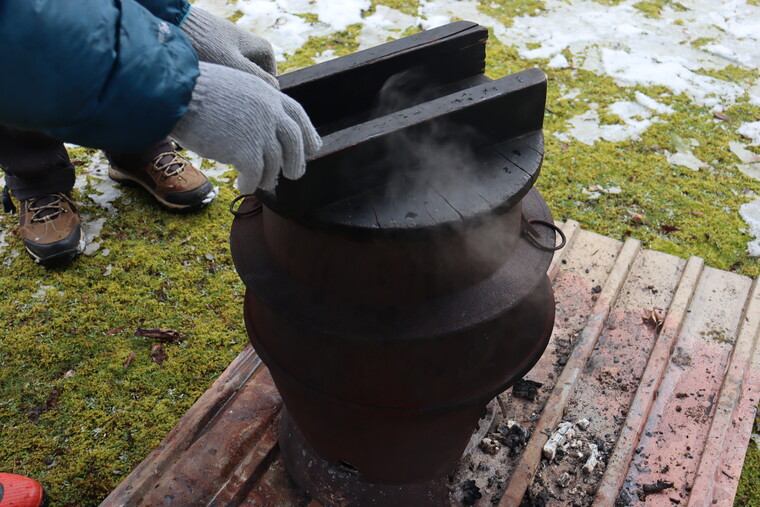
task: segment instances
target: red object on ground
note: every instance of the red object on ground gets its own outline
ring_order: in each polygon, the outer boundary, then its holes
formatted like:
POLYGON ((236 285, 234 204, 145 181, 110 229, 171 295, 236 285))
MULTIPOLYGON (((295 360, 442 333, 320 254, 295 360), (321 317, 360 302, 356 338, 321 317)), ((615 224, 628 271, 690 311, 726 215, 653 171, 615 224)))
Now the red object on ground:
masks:
POLYGON ((43 488, 37 481, 20 475, 5 473, 0 473, 0 507, 41 507, 47 505, 43 488))

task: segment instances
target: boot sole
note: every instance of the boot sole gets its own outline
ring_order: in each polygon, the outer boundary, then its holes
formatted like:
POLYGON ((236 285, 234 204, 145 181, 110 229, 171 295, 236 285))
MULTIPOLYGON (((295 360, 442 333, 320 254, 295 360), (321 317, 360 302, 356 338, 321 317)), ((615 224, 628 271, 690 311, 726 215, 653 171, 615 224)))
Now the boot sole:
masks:
POLYGON ((32 258, 35 263, 45 266, 54 266, 67 263, 83 253, 86 246, 86 241, 84 235, 80 234, 80 239, 76 247, 62 251, 50 256, 44 258, 34 253, 28 246, 24 245, 27 252, 32 258))
POLYGON ((148 192, 163 206, 168 209, 176 211, 192 211, 198 209, 211 202, 217 195, 210 197, 213 191, 209 194, 199 203, 188 205, 181 205, 167 201, 157 194, 149 185, 112 165, 110 165, 108 174, 111 179, 121 184, 131 186, 140 186, 148 192))

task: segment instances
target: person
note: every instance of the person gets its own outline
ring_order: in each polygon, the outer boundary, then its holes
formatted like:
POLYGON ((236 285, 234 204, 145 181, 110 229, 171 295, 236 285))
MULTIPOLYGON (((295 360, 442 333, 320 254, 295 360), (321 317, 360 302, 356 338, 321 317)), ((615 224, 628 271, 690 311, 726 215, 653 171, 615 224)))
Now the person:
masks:
MULTIPOLYGON (((71 193, 75 182, 74 167, 62 142, 37 132, 26 131, 0 126, 0 165, 5 173, 6 188, 19 202, 19 234, 26 250, 35 261, 44 265, 57 265, 72 260, 84 250, 85 241, 81 226, 81 219, 71 193)), ((105 153, 109 162, 109 177, 119 183, 142 186, 166 209, 187 211, 194 210, 212 201, 216 197, 214 188, 205 176, 177 152, 170 139, 166 138, 135 154, 105 153)), ((15 206, 6 204, 6 211, 15 211, 15 206)))
MULTIPOLYGON (((193 173, 168 143, 167 136, 204 157, 233 165, 238 172, 238 189, 244 193, 274 189, 279 175, 295 180, 305 172, 306 158, 319 150, 322 141, 301 105, 279 91, 272 48, 268 42, 189 4, 188 0, 122 0, 115 2, 84 0, 1 0, 0 5, 0 66, 4 71, 0 84, 0 159, 11 187, 23 204, 20 214, 22 235, 55 253, 80 242, 75 206, 68 192, 73 184, 73 172, 62 142, 107 150, 111 164, 108 175, 117 180, 141 184, 166 205, 193 205, 206 189, 205 184, 180 186, 198 194, 184 202, 180 196, 158 189, 162 179, 193 173), (146 163, 149 172, 158 172, 158 182, 146 176, 146 163), (27 218, 33 232, 27 237, 23 223, 27 218), (74 238, 55 244, 74 232, 74 238)), ((42 489, 36 481, 11 474, 0 474, 0 495, 26 494, 28 487, 41 494, 42 489)))
POLYGON ((75 175, 63 142, 107 150, 110 177, 121 183, 135 183, 147 189, 165 208, 191 210, 209 201, 213 190, 203 174, 178 155, 169 138, 204 157, 230 164, 238 171, 238 189, 244 193, 273 189, 279 176, 294 179, 304 174, 306 157, 318 152, 322 141, 301 105, 279 91, 273 47, 265 40, 182 0, 122 0, 118 2, 93 2, 86 0, 5 0, 0 3, 0 67, 6 70, 0 84, 0 165, 5 170, 7 187, 20 203, 19 230, 26 249, 38 263, 49 264, 69 260, 83 250, 81 223, 71 195, 75 175))

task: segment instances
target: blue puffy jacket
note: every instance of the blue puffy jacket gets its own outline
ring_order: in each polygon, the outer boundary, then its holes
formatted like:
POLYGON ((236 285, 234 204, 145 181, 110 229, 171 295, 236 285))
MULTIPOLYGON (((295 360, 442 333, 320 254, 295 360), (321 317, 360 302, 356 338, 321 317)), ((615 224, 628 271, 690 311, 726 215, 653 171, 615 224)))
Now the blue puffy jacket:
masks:
POLYGON ((22 129, 39 131, 68 142, 120 152, 135 152, 166 136, 186 111, 198 73, 198 61, 190 42, 178 27, 191 9, 187 0, 0 0, 0 124, 22 129))

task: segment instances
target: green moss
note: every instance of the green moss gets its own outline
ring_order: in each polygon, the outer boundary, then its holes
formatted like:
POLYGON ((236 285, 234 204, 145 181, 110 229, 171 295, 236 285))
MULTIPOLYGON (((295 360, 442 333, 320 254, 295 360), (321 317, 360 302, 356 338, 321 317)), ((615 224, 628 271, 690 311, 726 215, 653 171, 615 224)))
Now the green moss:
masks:
MULTIPOLYGON (((734 505, 738 507, 750 506, 755 507, 760 506, 760 448, 755 442, 750 442, 748 447, 743 466, 742 477, 739 483, 734 505)), ((760 434, 760 415, 755 417, 754 432, 760 434)))
POLYGON ((702 37, 700 37, 691 42, 691 46, 695 48, 699 48, 704 47, 704 46, 714 42, 715 40, 714 38, 702 37))
POLYGON ((695 73, 734 83, 740 83, 744 82, 751 83, 757 78, 757 72, 742 68, 735 65, 729 65, 721 69, 701 69, 695 73))
POLYGON ((341 56, 355 52, 358 47, 356 40, 361 29, 361 25, 351 25, 346 30, 324 37, 311 37, 304 45, 291 55, 286 55, 286 61, 282 64, 278 65, 280 72, 283 73, 299 69, 313 64, 315 57, 327 50, 333 50, 336 56, 341 56))
POLYGON ((624 124, 624 122, 620 116, 605 109, 599 112, 599 116, 600 124, 607 125, 624 124))
MULTIPOLYGON (((751 239, 745 232, 746 226, 739 214, 739 206, 751 200, 749 192, 760 194, 760 183, 741 174, 736 168, 736 159, 729 149, 729 142, 741 139, 727 123, 716 120, 708 109, 694 105, 686 95, 675 95, 664 87, 623 88, 609 78, 578 69, 548 69, 549 84, 545 122, 546 156, 538 186, 545 195, 555 216, 561 220, 572 218, 581 222, 584 228, 622 240, 631 237, 641 240, 645 246, 685 258, 694 255, 703 257, 709 265, 755 277, 760 275, 759 261, 746 255, 746 245, 751 239), (587 111, 590 104, 597 103, 602 124, 613 124, 622 121, 607 108, 618 100, 634 100, 637 90, 673 108, 676 112, 650 127, 640 139, 618 143, 597 141, 593 147, 577 142, 561 143, 553 134, 565 131, 569 120, 587 111), (684 142, 710 168, 700 171, 674 166, 667 161, 667 152, 674 153, 684 148, 684 142), (624 190, 619 194, 604 194, 597 200, 588 200, 582 191, 592 185, 619 186, 624 190), (580 87, 583 93, 574 100, 559 100, 564 91, 580 87), (644 214, 643 223, 634 221, 630 213, 644 214)), ((533 66, 544 66, 541 60, 521 61, 514 49, 505 47, 492 37, 489 42, 487 72, 490 77, 500 77, 533 66)), ((744 101, 724 113, 737 121, 750 121, 760 114, 760 110, 744 101)))
POLYGON ((300 13, 295 15, 303 19, 307 22, 311 24, 317 23, 319 20, 319 18, 317 14, 309 13, 300 13))
POLYGON ((660 17, 662 11, 665 7, 669 7, 674 10, 683 12, 690 10, 679 2, 668 0, 647 0, 634 4, 634 7, 644 13, 647 17, 658 18, 660 17))
POLYGON ((228 20, 234 23, 236 23, 244 14, 241 10, 237 10, 233 12, 233 14, 227 17, 228 20))
POLYGON ((393 9, 395 9, 404 13, 412 16, 416 16, 418 12, 420 1, 391 0, 372 0, 372 5, 373 11, 376 5, 383 5, 393 9))
POLYGON ((625 0, 593 0, 603 5, 614 6, 618 5, 624 1, 625 0))
POLYGON ((545 2, 538 0, 505 0, 497 2, 486 0, 481 0, 478 9, 482 12, 498 20, 507 27, 511 26, 514 18, 521 16, 534 16, 539 15, 546 10, 545 2))
MULTIPOLYGON (((108 214, 82 195, 74 193, 85 216, 107 218, 99 239, 102 249, 91 257, 81 257, 66 269, 46 269, 34 264, 25 255, 15 257, 4 251, 0 260, 8 265, 0 273, 5 294, 13 294, 0 301, 0 319, 5 323, 5 331, 0 338, 0 384, 3 386, 3 399, 0 401, 0 470, 28 474, 42 481, 56 505, 97 505, 165 436, 198 397, 239 352, 248 339, 242 325, 241 297, 244 290, 233 268, 228 248, 231 215, 225 209, 236 193, 229 185, 222 185, 221 197, 209 207, 192 215, 172 215, 160 209, 140 191, 124 188, 124 197, 117 201, 118 213, 108 214), (154 341, 134 336, 136 327, 164 327, 184 332, 185 342, 164 345, 168 358, 161 366, 150 360, 154 341), (135 356, 127 368, 124 366, 131 354, 135 356), (213 319, 199 319, 200 315, 213 315, 213 319), (131 204, 118 204, 128 198, 131 204)), ((13 215, 0 215, 0 225, 14 233, 16 218, 13 215)), ((71 149, 72 159, 81 161, 91 150, 71 149)), ((10 249, 17 251, 23 247, 14 235, 9 236, 10 249)))

